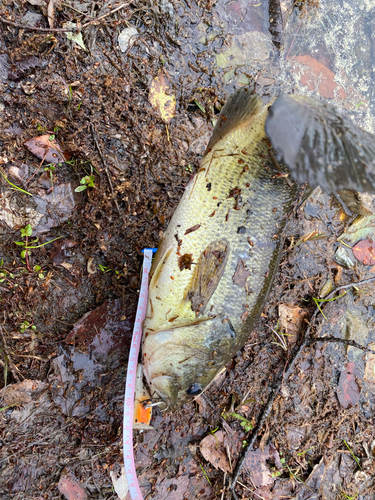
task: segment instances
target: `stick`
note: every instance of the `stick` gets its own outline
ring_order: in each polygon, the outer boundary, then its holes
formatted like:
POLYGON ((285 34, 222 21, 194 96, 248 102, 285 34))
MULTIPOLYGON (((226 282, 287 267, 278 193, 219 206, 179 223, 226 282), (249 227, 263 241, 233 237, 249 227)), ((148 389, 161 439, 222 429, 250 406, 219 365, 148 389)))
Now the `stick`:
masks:
MULTIPOLYGON (((25 30, 33 31, 52 32, 66 32, 70 29, 62 28, 44 28, 32 26, 23 25, 0 17, 0 22, 9 25, 25 30)), ((132 1, 122 4, 111 11, 96 18, 89 21, 81 26, 77 25, 76 32, 79 33, 83 29, 91 25, 118 11, 131 5, 132 1)))
POLYGON ((17 381, 17 382, 21 382, 21 379, 18 374, 20 374, 23 380, 25 378, 20 371, 17 366, 13 364, 11 357, 8 350, 3 329, 0 325, 0 330, 3 341, 4 352, 8 358, 9 362, 9 366, 11 370, 12 374, 17 381))
POLYGON ((115 197, 115 195, 112 183, 105 158, 102 152, 96 137, 96 132, 93 124, 91 124, 92 131, 95 143, 98 150, 100 156, 102 160, 107 177, 111 192, 119 215, 121 215, 117 200, 115 197))

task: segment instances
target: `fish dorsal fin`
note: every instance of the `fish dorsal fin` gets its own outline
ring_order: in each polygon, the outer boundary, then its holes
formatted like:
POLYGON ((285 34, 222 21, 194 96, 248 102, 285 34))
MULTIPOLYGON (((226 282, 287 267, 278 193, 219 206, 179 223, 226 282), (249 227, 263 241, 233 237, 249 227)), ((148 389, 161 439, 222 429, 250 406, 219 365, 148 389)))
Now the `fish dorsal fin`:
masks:
POLYGON ((248 88, 242 88, 233 94, 227 101, 222 109, 218 119, 211 138, 207 147, 206 153, 210 152, 216 144, 228 134, 235 130, 247 127, 262 108, 262 103, 258 95, 253 93, 248 88))
POLYGON ((229 244, 224 240, 212 242, 207 246, 200 256, 196 265, 190 282, 185 291, 184 296, 185 300, 190 300, 192 310, 198 314, 202 314, 206 306, 217 287, 224 272, 228 259, 230 251, 229 244))
POLYGON ((270 108, 265 127, 268 136, 279 157, 289 168, 292 176, 296 181, 303 183, 307 180, 311 187, 319 186, 327 192, 335 192, 345 188, 368 193, 375 193, 375 136, 357 126, 338 109, 314 98, 304 96, 282 94, 270 108))

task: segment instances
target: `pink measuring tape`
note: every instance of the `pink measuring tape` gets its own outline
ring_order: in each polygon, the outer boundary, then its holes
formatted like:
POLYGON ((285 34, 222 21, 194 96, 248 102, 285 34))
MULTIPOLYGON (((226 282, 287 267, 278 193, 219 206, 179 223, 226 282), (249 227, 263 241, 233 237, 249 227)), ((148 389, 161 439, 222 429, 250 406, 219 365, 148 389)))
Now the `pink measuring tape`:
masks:
POLYGON ((139 352, 142 335, 142 325, 146 312, 148 292, 148 284, 149 276, 152 260, 152 255, 157 250, 148 248, 143 250, 144 256, 141 286, 131 344, 129 356, 126 380, 124 406, 123 429, 123 452, 126 476, 130 495, 133 500, 144 500, 139 486, 135 468, 133 448, 133 429, 134 399, 135 385, 139 352))

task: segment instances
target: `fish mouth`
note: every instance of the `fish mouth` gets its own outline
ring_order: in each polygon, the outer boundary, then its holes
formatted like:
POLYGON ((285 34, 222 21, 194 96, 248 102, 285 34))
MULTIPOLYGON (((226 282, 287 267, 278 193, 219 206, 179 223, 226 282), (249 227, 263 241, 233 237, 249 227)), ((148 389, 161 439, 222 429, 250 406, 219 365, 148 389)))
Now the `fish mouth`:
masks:
POLYGON ((176 382, 173 376, 167 375, 161 375, 154 377, 151 379, 148 374, 147 369, 144 368, 144 374, 151 390, 152 399, 162 399, 166 403, 167 407, 174 407, 177 403, 178 398, 178 394, 176 388, 176 382))
POLYGON ((227 345, 235 339, 236 333, 229 319, 222 316, 218 316, 192 326, 172 329, 156 332, 144 339, 143 346, 143 365, 144 373, 151 391, 152 397, 160 398, 167 403, 169 410, 180 406, 185 402, 191 401, 206 389, 228 360, 228 352, 227 345))

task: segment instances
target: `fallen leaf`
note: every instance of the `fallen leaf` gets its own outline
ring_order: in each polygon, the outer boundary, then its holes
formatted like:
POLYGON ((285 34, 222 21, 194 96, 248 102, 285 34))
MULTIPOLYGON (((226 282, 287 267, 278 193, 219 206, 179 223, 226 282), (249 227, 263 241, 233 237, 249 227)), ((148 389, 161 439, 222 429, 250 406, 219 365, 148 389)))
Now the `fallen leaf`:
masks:
POLYGON ((54 27, 54 23, 55 5, 55 0, 49 0, 47 11, 47 14, 49 26, 52 30, 54 27))
POLYGON ((29 403, 37 399, 40 393, 47 389, 48 385, 47 383, 36 380, 26 380, 6 387, 3 391, 3 398, 4 402, 7 406, 23 404, 29 403))
POLYGON ((204 458, 213 465, 216 469, 220 469, 225 472, 231 473, 232 472, 228 458, 224 446, 224 442, 225 434, 221 429, 214 434, 210 434, 203 439, 200 443, 200 450, 204 458))
MULTIPOLYGON (((365 356, 367 356, 366 363, 365 367, 364 380, 373 383, 375 383, 375 354, 371 353, 369 353, 365 356)), ((375 350, 375 342, 368 344, 368 348, 372 350, 375 350)))
POLYGON ((71 266, 73 265, 67 262, 62 262, 60 265, 69 271, 71 270, 73 266, 71 266))
POLYGON ((85 491, 80 484, 77 479, 71 471, 67 469, 64 469, 61 476, 57 486, 61 494, 64 495, 67 500, 86 500, 87 496, 85 491))
POLYGON ((268 427, 268 423, 266 421, 266 429, 262 437, 260 442, 259 447, 261 450, 263 452, 269 438, 270 432, 268 427))
POLYGON ((333 258, 335 262, 341 266, 345 267, 349 269, 353 267, 354 267, 355 264, 348 254, 347 249, 341 246, 339 246, 336 251, 333 258))
POLYGON ((50 252, 49 257, 53 262, 54 266, 59 265, 64 262, 66 258, 71 252, 69 249, 79 244, 75 241, 70 239, 61 239, 56 241, 53 246, 50 252))
POLYGON ((42 61, 36 56, 29 56, 21 60, 13 63, 10 67, 8 71, 8 78, 11 80, 17 80, 23 76, 31 69, 42 67, 46 65, 46 63, 42 61))
POLYGON ((72 41, 84 50, 87 51, 87 49, 84 44, 82 36, 82 33, 80 32, 77 33, 75 30, 76 30, 77 24, 72 22, 68 22, 63 25, 63 27, 68 30, 64 33, 68 39, 72 41), (74 30, 74 32, 72 31, 68 31, 70 30, 74 30))
POLYGON ((367 239, 358 242, 352 249, 354 255, 356 259, 366 265, 375 265, 375 243, 372 239, 367 239))
POLYGON ((301 55, 299 56, 295 56, 291 62, 292 68, 295 73, 301 74, 300 79, 301 84, 308 87, 309 90, 317 90, 323 97, 330 98, 335 98, 334 91, 336 90, 339 97, 343 99, 347 97, 344 89, 342 86, 338 86, 334 79, 335 79, 335 73, 334 73, 316 59, 308 55, 301 55))
POLYGON ((271 445, 265 447, 263 452, 258 448, 257 450, 249 452, 246 456, 243 466, 250 473, 253 484, 257 487, 265 486, 271 484, 275 481, 275 477, 272 477, 272 473, 267 464, 267 462, 273 462, 277 468, 282 468, 279 454, 275 447, 271 445))
POLYGON ((0 54, 0 81, 6 81, 8 77, 9 63, 9 59, 7 54, 0 54))
POLYGON ((118 37, 118 41, 120 48, 121 52, 125 53, 134 43, 138 34, 138 30, 134 27, 130 27, 121 31, 118 37))
POLYGON ((280 329, 287 334, 289 343, 295 343, 297 339, 299 333, 304 323, 304 320, 308 313, 307 309, 303 309, 298 306, 285 304, 279 304, 279 313, 280 329))
POLYGON ((268 86, 269 86, 275 83, 276 80, 272 78, 267 77, 259 76, 256 81, 257 84, 263 87, 268 86))
POLYGON ((338 399, 342 407, 347 408, 351 408, 359 401, 360 397, 360 388, 356 381, 356 377, 357 371, 356 366, 354 362, 349 362, 346 369, 340 373, 339 386, 337 392, 338 399))
POLYGON ((114 489, 116 493, 120 500, 125 500, 128 492, 129 490, 124 465, 121 465, 121 473, 119 477, 114 471, 110 471, 110 475, 114 489))
POLYGON ((39 158, 44 160, 47 163, 59 163, 65 161, 65 157, 60 147, 53 134, 44 134, 44 135, 33 138, 25 142, 24 145, 29 151, 39 158))
POLYGON ((166 93, 171 89, 169 82, 165 75, 163 70, 161 69, 156 77, 152 80, 149 91, 149 100, 152 106, 159 111, 161 117, 167 124, 171 121, 175 114, 176 102, 175 96, 172 94, 170 95, 166 93))

